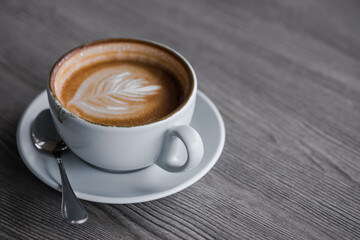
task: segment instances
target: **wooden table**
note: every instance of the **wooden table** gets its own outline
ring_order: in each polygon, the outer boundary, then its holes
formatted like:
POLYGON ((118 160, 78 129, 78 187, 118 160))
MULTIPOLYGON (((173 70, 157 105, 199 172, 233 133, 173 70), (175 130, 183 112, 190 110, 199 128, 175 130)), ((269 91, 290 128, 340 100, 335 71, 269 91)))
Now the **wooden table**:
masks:
POLYGON ((329 0, 295 1, 280 0, 270 1, 189 1, 137 1, 0 1, 0 239, 226 239, 360 239, 360 2, 356 0, 342 1, 329 0), (17 151, 15 134, 19 118, 31 100, 44 89, 51 66, 64 52, 82 43, 110 37, 132 37, 149 39, 166 44, 182 53, 193 64, 198 76, 200 89, 215 102, 225 121, 227 138, 224 150, 218 162, 208 174, 195 184, 183 191, 159 200, 138 204, 114 205, 83 202, 91 217, 86 224, 75 226, 64 223, 60 215, 61 194, 41 182, 26 168, 17 151))

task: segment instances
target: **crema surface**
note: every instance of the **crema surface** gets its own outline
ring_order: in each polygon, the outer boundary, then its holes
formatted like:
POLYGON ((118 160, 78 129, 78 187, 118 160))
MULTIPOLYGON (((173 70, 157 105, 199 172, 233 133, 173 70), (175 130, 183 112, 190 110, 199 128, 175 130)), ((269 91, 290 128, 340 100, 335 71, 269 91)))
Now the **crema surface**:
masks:
POLYGON ((60 93, 60 101, 71 112, 88 121, 104 125, 123 126, 134 126, 146 124, 154 122, 164 117, 178 107, 181 102, 183 97, 181 93, 183 91, 179 82, 173 74, 159 66, 142 62, 119 60, 121 61, 107 61, 98 63, 82 68, 75 72, 64 81, 60 93))
POLYGON ((123 39, 109 39, 77 47, 66 54, 54 65, 50 75, 50 89, 55 98, 69 111, 83 119, 93 123, 109 126, 119 126, 128 127, 149 124, 167 118, 183 107, 186 102, 190 97, 194 87, 193 75, 183 60, 167 48, 151 43, 139 40, 123 39))

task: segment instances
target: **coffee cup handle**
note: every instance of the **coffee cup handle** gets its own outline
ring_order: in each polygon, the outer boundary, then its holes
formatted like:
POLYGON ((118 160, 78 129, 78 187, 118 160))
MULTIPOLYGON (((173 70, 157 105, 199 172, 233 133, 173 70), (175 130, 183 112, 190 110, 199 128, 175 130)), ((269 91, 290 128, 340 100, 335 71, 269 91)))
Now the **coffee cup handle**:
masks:
POLYGON ((204 149, 202 140, 200 136, 196 130, 189 126, 183 125, 170 128, 165 137, 162 150, 156 162, 158 166, 169 172, 179 172, 189 170, 195 168, 199 164, 202 159, 204 153, 204 149), (180 165, 176 154, 178 139, 184 144, 187 150, 187 158, 186 162, 180 165))

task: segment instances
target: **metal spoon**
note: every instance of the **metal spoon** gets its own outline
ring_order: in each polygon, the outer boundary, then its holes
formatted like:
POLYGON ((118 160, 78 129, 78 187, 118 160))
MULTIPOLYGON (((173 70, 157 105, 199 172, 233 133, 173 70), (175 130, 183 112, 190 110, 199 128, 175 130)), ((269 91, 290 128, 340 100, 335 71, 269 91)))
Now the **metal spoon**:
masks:
POLYGON ((68 222, 75 224, 80 224, 86 222, 88 215, 85 209, 82 205, 79 200, 74 193, 72 188, 67 177, 65 170, 64 165, 61 159, 61 155, 67 150, 67 145, 63 142, 54 126, 49 109, 48 109, 41 112, 36 118, 33 122, 31 128, 31 134, 32 140, 36 148, 40 151, 52 154, 54 155, 57 161, 59 167, 62 185, 62 204, 61 209, 63 218, 68 222))

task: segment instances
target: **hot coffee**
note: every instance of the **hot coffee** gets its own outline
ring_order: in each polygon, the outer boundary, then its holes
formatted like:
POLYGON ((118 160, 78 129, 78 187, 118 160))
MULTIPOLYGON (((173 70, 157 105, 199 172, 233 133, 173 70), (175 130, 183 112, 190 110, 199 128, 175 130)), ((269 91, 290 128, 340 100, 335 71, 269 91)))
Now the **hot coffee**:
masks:
POLYGON ((152 123, 168 117, 179 109, 191 92, 192 83, 187 73, 176 58, 162 49, 152 45, 129 41, 130 42, 106 42, 89 45, 71 52, 64 63, 60 62, 55 66, 55 72, 51 80, 51 87, 55 96, 66 109, 83 119, 93 123, 111 126, 121 126, 125 127, 142 125, 152 123), (57 68, 61 65, 63 65, 58 72, 57 68))
POLYGON ((181 88, 175 75, 161 68, 161 66, 153 66, 145 63, 133 61, 110 61, 108 62, 98 63, 79 70, 70 76, 61 89, 59 98, 68 110, 84 119, 98 124, 120 126, 129 126, 140 125, 154 122, 169 114, 180 105, 183 98, 181 88))

